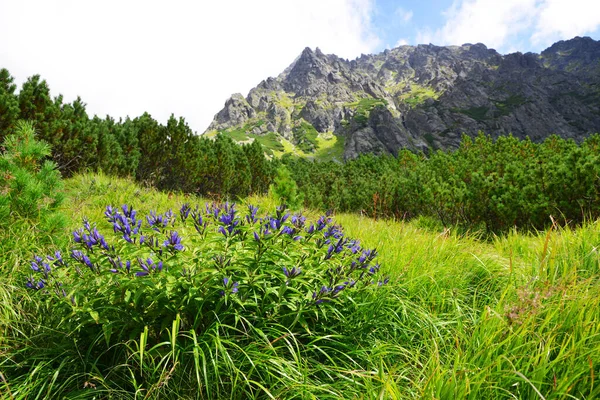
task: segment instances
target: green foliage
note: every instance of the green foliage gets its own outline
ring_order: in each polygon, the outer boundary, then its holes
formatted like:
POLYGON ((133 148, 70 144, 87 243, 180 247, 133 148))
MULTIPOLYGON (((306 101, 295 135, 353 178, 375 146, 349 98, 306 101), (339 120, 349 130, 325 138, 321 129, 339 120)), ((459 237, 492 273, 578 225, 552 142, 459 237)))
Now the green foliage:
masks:
MULTIPOLYGON (((84 241, 60 249, 79 250, 101 268, 96 272, 63 252, 61 257, 66 265, 56 261, 56 247, 41 244, 37 231, 23 225, 0 231, 0 342, 2 346, 0 390, 1 398, 166 398, 203 399, 324 398, 535 398, 598 398, 600 391, 596 381, 600 369, 595 360, 600 358, 600 287, 597 279, 600 269, 596 249, 600 236, 597 221, 576 229, 558 227, 526 235, 514 231, 483 241, 426 217, 410 222, 372 219, 350 214, 336 214, 334 223, 343 225, 345 237, 362 237, 362 248, 377 247, 382 269, 392 277, 388 284, 343 289, 333 301, 301 309, 297 323, 289 310, 296 300, 311 302, 323 278, 329 286, 328 268, 347 267, 356 256, 349 247, 325 261, 328 245, 313 251, 331 226, 295 242, 287 233, 266 235, 261 230, 271 219, 252 223, 244 218, 253 211, 242 206, 238 212, 240 233, 225 237, 219 227, 228 232, 223 207, 216 217, 203 206, 199 210, 207 227, 203 236, 196 230, 191 211, 184 222, 179 214, 173 223, 154 231, 143 217, 153 210, 166 210, 175 203, 198 203, 200 199, 158 192, 112 176, 89 174, 66 180, 69 220, 76 221, 87 215, 93 236, 95 227, 109 245, 109 251, 95 243, 90 250, 84 241), (120 204, 124 202, 140 204, 136 218, 144 221, 132 244, 104 218, 104 204, 120 204), (58 289, 50 284, 39 290, 24 288, 31 274, 37 284, 45 273, 31 269, 32 255, 51 255, 41 260, 50 267, 48 282, 62 282, 58 289), (163 261, 163 269, 142 277, 134 274, 143 271, 136 257, 163 261), (111 273, 110 251, 118 253, 124 266, 119 273, 111 273), (302 273, 290 280, 283 271, 302 259, 302 273), (173 231, 178 231, 183 250, 164 244, 173 231), (140 234, 159 239, 156 247, 138 243, 140 234), (206 279, 198 282, 183 273, 183 267, 206 279), (213 321, 207 329, 192 329, 193 323, 213 321), (218 269, 219 257, 223 253, 231 263, 218 269), (129 274, 124 273, 127 259, 133 262, 129 274), (226 291, 222 277, 230 277, 226 291), (133 292, 126 303, 127 290, 133 292), (255 267, 264 273, 251 273, 255 267)), ((409 153, 399 155, 406 172, 422 161, 409 153)), ((269 198, 253 198, 263 209, 271 209, 269 198)), ((290 215, 282 227, 295 228, 290 215)), ((599 140, 585 143, 597 152, 599 140)), ((374 168, 379 158, 361 162, 374 168)), ((121 208, 107 215, 125 214, 121 208)))
POLYGON ((292 177, 289 171, 283 164, 276 169, 276 175, 270 188, 270 193, 281 205, 285 205, 293 209, 297 209, 301 205, 303 200, 302 195, 298 195, 298 188, 296 183, 292 177))
POLYGON ((370 113, 375 107, 387 107, 387 102, 385 99, 371 98, 362 98, 357 102, 348 105, 351 106, 355 106, 355 113, 353 118, 355 122, 361 126, 365 126, 368 121, 370 113))
MULTIPOLYGON (((178 395, 245 398, 250 393, 266 395, 278 387, 277 379, 268 376, 281 368, 264 366, 257 369, 253 360, 261 354, 293 366, 298 356, 319 364, 326 371, 345 361, 345 354, 318 342, 323 341, 335 346, 344 343, 328 335, 350 337, 358 332, 348 330, 345 324, 353 319, 351 315, 373 304, 375 291, 385 299, 388 279, 379 278, 379 264, 375 263, 376 251, 362 248, 357 241, 345 237, 340 227, 326 216, 311 224, 300 214, 291 215, 282 208, 259 219, 256 207, 250 206, 244 215, 229 204, 192 208, 185 203, 176 216, 170 211, 140 216, 130 205, 119 208, 107 207, 105 214, 108 222, 93 224, 85 220, 83 226, 74 232, 75 247, 70 256, 56 251, 46 257, 37 254, 27 266, 31 271, 25 284, 32 292, 28 306, 50 331, 42 333, 56 346, 85 348, 85 361, 94 363, 95 373, 107 378, 102 384, 133 392, 140 386, 160 397, 169 394, 159 385, 168 370, 178 395), (227 373, 232 366, 241 376, 236 379, 227 373), (289 353, 290 342, 299 353, 289 353)), ((315 371, 311 379, 328 379, 328 373, 315 371)), ((26 357, 33 349, 18 357, 27 365, 31 362, 26 357)))
POLYGON ((5 136, 12 133, 12 129, 16 123, 19 117, 19 106, 18 97, 15 95, 16 87, 14 83, 14 79, 6 69, 2 68, 0 71, 0 143, 4 141, 5 136))
POLYGON ((450 110, 454 112, 463 114, 477 121, 482 121, 488 119, 487 115, 489 108, 485 106, 478 107, 473 107, 466 109, 462 109, 454 108, 450 110))
POLYGON ((498 116, 505 116, 511 114, 515 109, 524 104, 527 103, 527 99, 520 95, 510 95, 506 100, 502 101, 495 101, 494 103, 498 111, 498 116))
POLYGON ((309 123, 303 120, 296 126, 292 129, 294 141, 299 148, 306 153, 311 153, 315 152, 318 147, 318 133, 314 127, 309 123))
POLYGON ((258 135, 254 138, 267 150, 272 152, 273 151, 283 151, 284 147, 280 141, 277 135, 273 132, 269 132, 264 135, 258 135))
POLYGON ((412 84, 409 92, 403 93, 399 96, 399 100, 406 102, 412 108, 416 107, 417 105, 422 104, 426 100, 431 98, 437 100, 441 94, 434 91, 433 88, 421 86, 416 84, 412 84))
POLYGON ((284 159, 305 200, 306 207, 365 213, 375 217, 412 218, 422 216, 435 218, 446 226, 461 225, 464 229, 500 232, 516 227, 527 229, 541 229, 552 224, 551 215, 562 224, 582 223, 585 219, 600 217, 600 192, 598 160, 598 135, 591 136, 580 145, 554 136, 539 144, 509 136, 501 137, 494 141, 491 137, 481 134, 473 140, 465 136, 459 149, 453 152, 436 152, 427 157, 402 150, 397 157, 363 155, 342 165, 331 163, 315 163, 294 159, 284 159))
POLYGON ((316 140, 318 144, 318 147, 315 156, 315 160, 324 162, 329 161, 333 161, 342 162, 344 159, 344 155, 345 137, 341 135, 329 134, 318 136, 316 140))
MULTIPOLYGON (((474 141, 466 137, 457 152, 434 153, 427 157, 401 152, 397 158, 364 156, 340 166, 331 162, 314 163, 307 160, 284 159, 306 207, 357 212, 377 217, 411 218, 420 216, 437 219, 446 226, 458 224, 467 229, 485 230, 489 233, 509 230, 513 227, 541 229, 551 224, 551 215, 563 224, 580 223, 587 218, 598 216, 600 207, 596 147, 597 137, 591 137, 580 145, 553 137, 540 144, 502 137, 495 142, 489 138, 478 137, 474 141)), ((52 100, 48 86, 39 76, 30 77, 16 96, 12 77, 4 69, 0 74, 0 109, 7 111, 0 123, 12 130, 16 116, 33 120, 41 137, 52 146, 52 156, 62 174, 68 176, 78 171, 105 171, 113 175, 132 176, 144 184, 173 192, 181 191, 219 199, 240 198, 253 194, 266 194, 273 181, 278 160, 270 159, 263 154, 277 155, 285 151, 314 152, 307 157, 322 161, 343 161, 343 136, 326 139, 304 122, 293 128, 297 149, 273 132, 263 135, 246 134, 253 128, 265 123, 258 116, 240 131, 232 130, 211 139, 195 135, 182 118, 171 117, 165 126, 160 124, 147 113, 133 120, 115 121, 110 118, 89 118, 81 98, 65 105, 60 95, 52 100), (254 139, 252 146, 239 147, 231 137, 241 139, 254 139)), ((527 101, 523 96, 513 95, 495 103, 491 110, 486 107, 452 110, 478 120, 496 117, 510 112, 527 101)), ((345 106, 355 109, 355 120, 345 124, 366 124, 374 107, 386 107, 385 100, 370 98, 363 98, 345 106)), ((420 100, 433 95, 430 89, 413 85, 410 93, 420 100)), ((436 139, 429 134, 424 137, 431 145, 436 139)))
POLYGON ((65 222, 63 216, 58 210, 63 200, 62 185, 61 177, 54 163, 45 159, 50 155, 50 147, 46 143, 36 140, 33 125, 22 121, 17 123, 14 129, 14 133, 6 138, 3 145, 5 151, 0 157, 0 218, 0 225, 6 226, 20 219, 25 219, 33 223, 39 223, 40 229, 48 236, 60 231, 65 222))

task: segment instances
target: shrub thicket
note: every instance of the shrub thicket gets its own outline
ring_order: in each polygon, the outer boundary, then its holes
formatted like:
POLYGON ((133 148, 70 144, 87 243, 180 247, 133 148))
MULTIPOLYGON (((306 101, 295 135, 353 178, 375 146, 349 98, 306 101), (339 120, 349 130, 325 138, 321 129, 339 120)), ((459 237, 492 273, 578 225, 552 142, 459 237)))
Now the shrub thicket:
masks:
MULTIPOLYGON (((551 215, 563 224, 576 223, 600 216, 600 169, 598 160, 600 137, 594 134, 580 144, 553 136, 539 144, 505 135, 495 140, 482 134, 474 138, 465 136, 459 148, 450 152, 438 151, 428 156, 402 151, 396 156, 365 155, 342 164, 285 157, 281 160, 267 158, 258 140, 249 145, 239 146, 231 139, 222 135, 209 139, 195 135, 182 118, 171 117, 165 126, 146 113, 136 119, 120 121, 88 117, 83 103, 79 98, 71 104, 64 104, 61 96, 51 99, 47 83, 36 76, 29 79, 18 94, 8 71, 0 69, 0 126, 12 133, 18 118, 34 120, 40 137, 52 146, 52 156, 64 176, 87 170, 101 170, 113 175, 134 176, 140 182, 168 191, 181 191, 220 199, 244 197, 253 194, 266 194, 275 180, 280 180, 275 171, 283 162, 298 186, 298 194, 306 207, 358 212, 375 217, 409 218, 422 216, 435 218, 445 225, 459 224, 466 228, 500 232, 514 227, 539 229, 551 225, 551 215)), ((360 102, 359 111, 367 114, 377 104, 360 102)))
POLYGON ((563 224, 580 223, 587 219, 600 218, 600 135, 592 135, 579 145, 572 141, 552 136, 540 144, 506 135, 495 140, 481 133, 474 139, 464 136, 459 149, 449 152, 439 151, 427 157, 402 150, 397 157, 364 155, 343 165, 332 163, 315 163, 299 159, 285 159, 307 207, 366 213, 374 217, 410 218, 420 216, 434 217, 447 226, 457 224, 469 229, 482 229, 492 232, 507 231, 513 227, 540 229, 552 225, 551 217, 563 224))

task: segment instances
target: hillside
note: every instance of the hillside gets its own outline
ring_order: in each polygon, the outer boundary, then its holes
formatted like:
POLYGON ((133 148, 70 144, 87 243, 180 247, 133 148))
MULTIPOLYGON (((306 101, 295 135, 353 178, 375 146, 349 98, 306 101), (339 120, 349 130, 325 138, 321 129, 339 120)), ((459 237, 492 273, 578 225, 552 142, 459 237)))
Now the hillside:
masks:
POLYGON ((528 137, 537 143, 552 134, 580 141, 591 133, 600 132, 600 42, 587 37, 577 37, 571 40, 558 42, 541 53, 517 53, 502 55, 480 43, 441 47, 433 45, 403 46, 372 55, 364 55, 351 61, 306 48, 296 60, 277 77, 264 80, 244 97, 235 93, 216 116, 205 133, 209 137, 220 132, 239 142, 257 140, 276 153, 290 152, 318 159, 352 159, 363 153, 397 153, 399 149, 421 150, 458 148, 462 132, 474 137, 480 130, 495 137, 511 133, 518 138, 528 137))
MULTIPOLYGON (((112 176, 86 173, 65 181, 66 203, 60 208, 69 226, 50 240, 31 220, 11 215, 9 228, 0 230, 0 338, 2 345, 0 398, 134 399, 143 394, 145 399, 242 399, 357 398, 412 399, 431 398, 532 399, 597 398, 600 349, 598 222, 575 229, 554 228, 531 236, 513 233, 484 242, 452 230, 441 230, 424 219, 411 222, 376 220, 347 214, 333 215, 335 224, 346 236, 360 239, 365 249, 377 248, 383 276, 390 276, 386 284, 365 286, 364 292, 344 290, 336 300, 311 309, 312 295, 301 284, 317 288, 330 277, 324 247, 316 251, 320 258, 280 251, 282 246, 310 246, 308 239, 283 241, 278 235, 259 237, 266 247, 258 247, 252 234, 227 237, 219 232, 212 202, 206 210, 202 198, 158 192, 112 176), (130 218, 140 218, 142 234, 159 239, 164 253, 138 241, 127 242, 107 219, 110 210, 118 216, 122 204, 128 204, 130 218), (93 234, 115 246, 108 251, 95 244, 76 243, 73 233, 81 232, 83 219, 94 226, 93 234), (192 214, 185 220, 179 210, 183 203, 200 204, 199 213, 208 221, 203 232, 197 232, 192 214), (169 208, 177 214, 176 222, 161 231, 152 229, 152 216, 166 216, 169 208), (47 288, 26 285, 43 277, 34 255, 40 256, 48 270, 47 288), (176 228, 184 248, 178 252, 161 244, 176 228), (255 275, 247 257, 257 249, 267 252, 255 275), (286 280, 281 267, 299 261, 302 274, 286 280), (141 271, 148 256, 165 264, 147 275, 141 271), (309 305, 292 313, 280 312, 295 303, 286 299, 302 300, 309 305), (229 281, 239 282, 239 290, 220 296, 229 281), (221 268, 216 264, 225 254, 231 263, 221 268), (247 295, 266 286, 267 292, 255 297, 247 295), (120 260, 133 260, 126 273, 120 260), (303 316, 300 324, 289 322, 298 315, 303 316), (215 312, 197 312, 199 307, 215 312), (197 325, 212 318, 211 324, 197 325)), ((259 230, 247 218, 247 203, 259 206, 258 216, 274 210, 273 200, 256 196, 240 203, 236 217, 243 232, 259 230)), ((349 249, 336 255, 333 262, 348 265, 353 256, 349 249)), ((315 221, 320 214, 304 209, 308 221, 315 221)), ((283 228, 292 228, 291 217, 283 228)))

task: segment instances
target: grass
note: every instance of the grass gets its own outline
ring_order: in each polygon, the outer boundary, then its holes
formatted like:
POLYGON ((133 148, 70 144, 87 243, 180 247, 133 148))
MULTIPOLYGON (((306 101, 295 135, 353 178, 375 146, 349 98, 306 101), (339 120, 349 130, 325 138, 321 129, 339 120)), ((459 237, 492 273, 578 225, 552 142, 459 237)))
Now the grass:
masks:
POLYGON ((414 84, 412 84, 409 92, 402 93, 399 97, 400 100, 407 103, 411 108, 413 108, 431 98, 437 100, 442 93, 436 92, 433 88, 414 84))
POLYGON ((454 108, 450 110, 454 112, 463 114, 477 121, 482 121, 488 119, 487 115, 489 108, 485 106, 478 107, 473 107, 466 109, 460 109, 454 108))
MULTIPOLYGON (((371 219, 355 215, 343 214, 334 216, 348 236, 361 238, 364 247, 377 247, 382 268, 391 276, 389 293, 364 305, 357 304, 355 312, 344 316, 344 329, 306 339, 290 334, 285 326, 247 333, 254 338, 244 348, 217 331, 193 333, 175 321, 167 322, 167 339, 148 346, 144 334, 116 346, 124 358, 105 374, 107 359, 89 357, 85 349, 65 345, 59 329, 51 331, 49 311, 40 303, 32 309, 31 293, 22 288, 31 255, 57 247, 38 240, 35 224, 20 220, 0 234, 0 397, 8 399, 43 398, 228 398, 357 398, 582 399, 599 398, 600 389, 597 379, 600 373, 600 223, 591 221, 579 229, 557 228, 529 235, 515 232, 483 242, 476 234, 463 234, 419 221, 408 222, 371 219)), ((186 201, 199 202, 203 200, 175 193, 159 193, 124 180, 101 175, 79 175, 65 182, 68 199, 64 211, 71 220, 69 231, 80 224, 82 216, 99 221, 107 204, 133 204, 140 212, 165 209, 186 201)), ((246 201, 268 208, 274 205, 270 198, 253 198, 246 201)), ((305 210, 308 216, 319 215, 315 211, 305 210)))
POLYGON ((317 150, 315 155, 315 159, 322 161, 337 161, 341 162, 343 160, 344 146, 345 141, 343 136, 336 135, 332 134, 322 134, 316 137, 317 146, 317 150))
POLYGON ((387 107, 387 102, 385 99, 381 99, 369 97, 359 99, 358 101, 351 103, 345 105, 348 107, 355 108, 354 121, 361 125, 365 125, 368 121, 370 113, 374 108, 379 106, 383 107, 387 107))
POLYGON ((528 101, 525 97, 518 95, 510 95, 506 100, 502 101, 495 101, 494 103, 498 111, 497 116, 504 116, 508 115, 514 111, 515 109, 528 102, 528 101))

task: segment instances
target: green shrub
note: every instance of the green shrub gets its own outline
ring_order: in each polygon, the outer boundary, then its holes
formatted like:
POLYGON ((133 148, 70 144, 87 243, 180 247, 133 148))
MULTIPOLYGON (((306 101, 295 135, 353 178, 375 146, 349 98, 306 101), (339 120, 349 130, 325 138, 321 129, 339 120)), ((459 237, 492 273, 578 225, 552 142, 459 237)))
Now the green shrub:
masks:
POLYGON ((276 175, 270 188, 271 195, 281 204, 284 204, 293 209, 298 208, 301 204, 303 199, 302 195, 298 194, 298 188, 288 169, 283 165, 276 170, 276 175))
POLYGON ((0 157, 0 218, 0 226, 13 223, 18 220, 27 220, 38 225, 46 235, 50 235, 60 230, 65 224, 64 218, 58 209, 63 200, 61 176, 53 162, 46 159, 50 154, 50 146, 44 142, 36 140, 33 125, 27 122, 19 122, 15 129, 15 133, 7 137, 3 145, 5 151, 0 157))
POLYGON ((248 212, 241 216, 234 205, 226 204, 192 208, 184 203, 177 216, 170 210, 160 214, 151 212, 142 219, 131 206, 107 207, 105 214, 108 222, 96 224, 87 221, 73 233, 74 247, 69 256, 60 252, 45 256, 34 256, 26 286, 33 291, 35 301, 46 306, 36 308, 56 339, 56 332, 64 332, 103 374, 111 374, 119 385, 150 386, 163 378, 164 368, 186 385, 198 385, 189 388, 190 392, 204 391, 210 397, 236 392, 260 389, 254 383, 269 381, 262 375, 274 367, 254 365, 247 352, 259 345, 261 357, 273 352, 285 359, 291 342, 304 357, 325 364, 341 362, 335 349, 325 350, 316 342, 331 335, 354 335, 345 324, 358 307, 367 307, 369 295, 389 281, 378 277, 379 265, 375 263, 376 251, 361 248, 359 242, 345 237, 340 227, 325 215, 313 224, 300 214, 291 215, 281 206, 274 214, 258 218, 256 207, 248 206, 248 212), (246 382, 232 380, 231 367, 245 376, 246 382))

